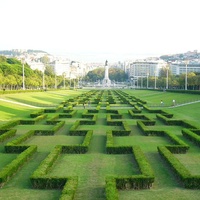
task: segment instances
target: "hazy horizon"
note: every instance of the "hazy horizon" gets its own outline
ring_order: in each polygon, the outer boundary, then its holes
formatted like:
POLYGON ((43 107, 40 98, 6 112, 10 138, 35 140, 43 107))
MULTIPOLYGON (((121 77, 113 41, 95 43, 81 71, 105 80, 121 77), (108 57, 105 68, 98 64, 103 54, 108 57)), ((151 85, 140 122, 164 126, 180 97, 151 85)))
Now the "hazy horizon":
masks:
POLYGON ((0 49, 4 50, 15 49, 29 49, 42 50, 55 55, 70 55, 79 60, 104 61, 106 60, 121 61, 125 59, 131 59, 136 56, 141 57, 158 56, 168 54, 173 54, 196 50, 200 51, 200 45, 199 41, 200 29, 198 28, 199 18, 199 0, 187 0, 183 1, 179 0, 150 0, 108 0, 95 1, 91 0, 33 0, 17 0, 7 0, 0 3, 2 9, 0 13, 2 30, 0 40, 0 49))

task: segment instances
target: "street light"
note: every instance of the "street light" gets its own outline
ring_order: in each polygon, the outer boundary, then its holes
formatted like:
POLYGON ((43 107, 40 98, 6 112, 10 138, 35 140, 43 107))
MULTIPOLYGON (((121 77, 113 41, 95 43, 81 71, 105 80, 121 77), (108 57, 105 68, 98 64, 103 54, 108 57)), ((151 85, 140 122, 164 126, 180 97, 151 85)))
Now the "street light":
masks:
POLYGON ((23 58, 22 61, 23 62, 22 65, 23 63, 22 68, 22 89, 25 90, 25 77, 24 66, 25 58, 23 58))
POLYGON ((55 75, 55 89, 57 89, 57 81, 56 72, 55 75))
POLYGON ((187 69, 188 61, 186 59, 185 63, 186 65, 186 69, 185 72, 186 70, 185 77, 185 90, 187 90, 187 69))
POLYGON ((141 88, 143 88, 143 76, 141 76, 141 88))
POLYGON ((154 89, 156 89, 156 71, 154 71, 155 75, 155 84, 154 89))
POLYGON ((42 80, 43 90, 45 90, 45 64, 43 67, 43 73, 42 80))
POLYGON ((133 87, 133 77, 131 77, 131 90, 133 87))
POLYGON ((66 73, 64 71, 63 76, 63 87, 65 90, 65 79, 66 73))
POLYGON ((169 69, 169 64, 167 64, 166 67, 166 77, 167 75, 166 82, 166 89, 168 89, 168 83, 169 69))
POLYGON ((148 88, 148 83, 149 85, 148 81, 149 83, 148 79, 149 73, 147 73, 147 90, 148 88))

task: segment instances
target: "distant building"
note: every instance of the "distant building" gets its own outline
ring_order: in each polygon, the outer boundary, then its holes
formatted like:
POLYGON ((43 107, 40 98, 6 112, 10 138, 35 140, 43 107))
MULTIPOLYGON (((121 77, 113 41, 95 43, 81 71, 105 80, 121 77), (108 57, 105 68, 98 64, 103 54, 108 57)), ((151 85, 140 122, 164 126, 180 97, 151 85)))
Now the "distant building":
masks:
POLYGON ((151 76, 159 76, 159 73, 162 68, 166 66, 166 62, 163 61, 163 60, 160 60, 152 62, 150 61, 136 61, 130 64, 129 75, 130 78, 137 78, 151 76))
POLYGON ((27 63, 31 68, 31 69, 36 70, 37 69, 41 71, 45 70, 44 69, 44 64, 41 62, 34 62, 26 61, 27 63))
MULTIPOLYGON (((170 69, 173 75, 178 75, 185 74, 186 72, 186 64, 182 63, 179 64, 175 63, 171 63, 170 65, 170 69)), ((187 73, 192 72, 196 72, 200 73, 200 64, 189 64, 191 63, 187 64, 187 73)))
POLYGON ((70 69, 70 61, 68 60, 63 60, 57 59, 50 63, 50 65, 54 67, 54 72, 55 70, 56 75, 63 75, 63 73, 69 73, 70 69))

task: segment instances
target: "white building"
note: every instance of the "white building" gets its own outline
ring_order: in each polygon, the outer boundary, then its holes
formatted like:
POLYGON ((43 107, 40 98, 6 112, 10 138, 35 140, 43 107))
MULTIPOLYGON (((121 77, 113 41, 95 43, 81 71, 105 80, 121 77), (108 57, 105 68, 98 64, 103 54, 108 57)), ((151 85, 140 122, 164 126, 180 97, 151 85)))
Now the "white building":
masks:
POLYGON ((70 62, 69 60, 57 59, 53 61, 50 65, 54 67, 54 72, 55 70, 56 75, 63 75, 65 72, 65 74, 69 74, 70 72, 70 62))
POLYGON ((200 73, 200 64, 190 64, 190 63, 186 65, 187 64, 182 63, 176 64, 178 63, 171 63, 170 65, 170 69, 173 75, 178 75, 185 74, 186 72, 186 67, 187 69, 187 73, 192 72, 196 72, 200 73))
POLYGON ((136 61, 130 64, 129 75, 130 78, 137 78, 151 76, 159 76, 159 73, 161 69, 167 65, 167 63, 166 62, 162 60, 157 60, 159 61, 136 61))

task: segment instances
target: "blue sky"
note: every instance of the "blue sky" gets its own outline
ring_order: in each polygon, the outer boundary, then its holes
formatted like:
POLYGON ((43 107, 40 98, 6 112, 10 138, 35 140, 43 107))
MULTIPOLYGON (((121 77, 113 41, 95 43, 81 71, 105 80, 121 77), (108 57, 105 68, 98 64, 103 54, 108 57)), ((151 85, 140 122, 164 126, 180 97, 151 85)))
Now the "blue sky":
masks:
POLYGON ((69 55, 77 57, 77 59, 88 59, 95 60, 117 59, 116 61, 137 56, 160 55, 174 53, 180 53, 188 51, 196 50, 200 51, 200 45, 199 38, 200 34, 199 21, 199 0, 115 0, 16 0, 0 1, 1 10, 0 15, 1 20, 0 43, 0 50, 11 49, 40 49, 56 55, 69 55))

